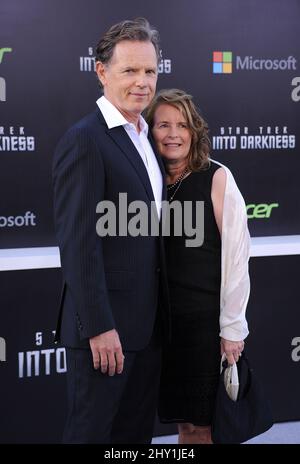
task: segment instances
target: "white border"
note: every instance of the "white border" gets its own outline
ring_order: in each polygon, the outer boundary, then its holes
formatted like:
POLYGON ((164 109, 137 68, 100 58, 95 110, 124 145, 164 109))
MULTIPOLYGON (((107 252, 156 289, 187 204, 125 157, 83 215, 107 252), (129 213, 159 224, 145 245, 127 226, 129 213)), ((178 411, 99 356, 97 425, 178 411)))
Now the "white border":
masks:
POLYGON ((0 271, 23 270, 51 268, 57 268, 61 267, 60 256, 58 247, 43 247, 37 248, 24 248, 4 249, 0 249, 0 271))
POLYGON ((257 237, 251 237, 251 256, 254 257, 272 256, 293 255, 300 255, 300 235, 290 235, 286 236, 279 236, 257 237))
MULTIPOLYGON (((26 248, 0 249, 0 271, 22 270, 52 268, 57 268, 61 267, 60 256, 58 247, 39 247, 34 248, 26 248)), ((288 236, 251 237, 251 256, 254 257, 273 256, 292 255, 300 255, 300 235, 292 235, 288 236)))

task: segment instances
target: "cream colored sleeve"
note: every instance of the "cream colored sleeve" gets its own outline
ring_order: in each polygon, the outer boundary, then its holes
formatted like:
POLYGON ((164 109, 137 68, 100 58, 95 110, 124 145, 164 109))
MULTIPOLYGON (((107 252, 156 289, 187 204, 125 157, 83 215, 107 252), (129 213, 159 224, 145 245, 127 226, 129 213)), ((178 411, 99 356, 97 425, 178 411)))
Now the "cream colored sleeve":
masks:
POLYGON ((221 283, 220 306, 220 336, 231 341, 239 341, 245 339, 249 333, 246 317, 246 309, 249 297, 250 289, 250 282, 248 268, 248 264, 250 253, 250 237, 247 224, 247 219, 246 206, 243 198, 229 169, 222 165, 226 172, 227 176, 223 209, 222 232, 221 283))

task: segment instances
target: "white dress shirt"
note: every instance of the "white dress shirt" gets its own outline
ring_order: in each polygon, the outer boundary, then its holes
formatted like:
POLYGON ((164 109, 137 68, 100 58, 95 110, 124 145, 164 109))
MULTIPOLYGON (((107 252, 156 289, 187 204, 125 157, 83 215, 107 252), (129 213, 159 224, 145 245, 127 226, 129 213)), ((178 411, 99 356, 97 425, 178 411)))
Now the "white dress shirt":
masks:
POLYGON ((148 125, 142 116, 140 116, 139 123, 140 133, 138 133, 134 124, 128 122, 116 107, 104 96, 102 96, 96 102, 104 118, 109 129, 119 126, 123 126, 138 152, 142 159, 148 174, 152 189, 159 218, 161 213, 162 189, 163 185, 162 174, 155 155, 148 139, 148 125))

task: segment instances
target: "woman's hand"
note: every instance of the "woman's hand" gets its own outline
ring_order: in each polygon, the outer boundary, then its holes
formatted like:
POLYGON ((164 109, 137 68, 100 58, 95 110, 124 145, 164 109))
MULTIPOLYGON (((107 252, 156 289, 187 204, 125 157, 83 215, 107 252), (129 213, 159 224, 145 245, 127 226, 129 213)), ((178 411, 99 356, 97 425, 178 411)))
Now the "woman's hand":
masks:
POLYGON ((243 340, 239 341, 230 341, 223 338, 221 338, 221 343, 220 341, 221 349, 221 354, 222 356, 224 352, 225 353, 227 360, 229 364, 234 364, 234 362, 237 362, 244 348, 244 342, 243 340))

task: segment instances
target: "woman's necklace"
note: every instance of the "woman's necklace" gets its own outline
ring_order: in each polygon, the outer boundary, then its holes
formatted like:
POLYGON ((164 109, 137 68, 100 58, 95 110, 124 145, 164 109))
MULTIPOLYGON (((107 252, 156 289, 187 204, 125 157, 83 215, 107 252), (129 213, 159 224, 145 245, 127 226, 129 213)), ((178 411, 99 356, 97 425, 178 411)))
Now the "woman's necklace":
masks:
POLYGON ((167 190, 169 191, 176 187, 176 188, 173 193, 169 199, 169 201, 172 201, 176 193, 180 187, 183 180, 186 175, 189 171, 189 169, 187 166, 185 169, 179 177, 175 182, 176 183, 171 184, 167 186, 167 190))

